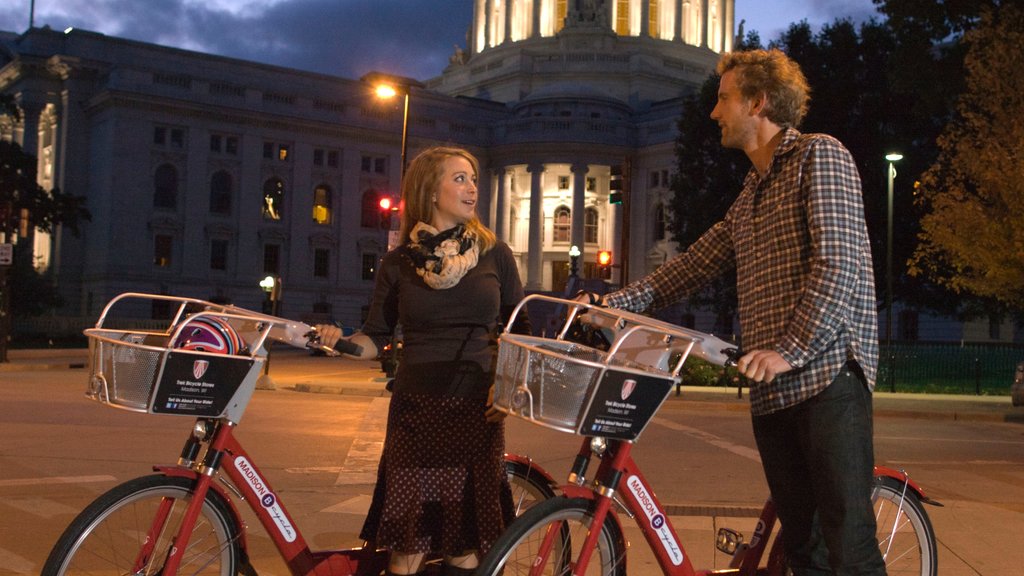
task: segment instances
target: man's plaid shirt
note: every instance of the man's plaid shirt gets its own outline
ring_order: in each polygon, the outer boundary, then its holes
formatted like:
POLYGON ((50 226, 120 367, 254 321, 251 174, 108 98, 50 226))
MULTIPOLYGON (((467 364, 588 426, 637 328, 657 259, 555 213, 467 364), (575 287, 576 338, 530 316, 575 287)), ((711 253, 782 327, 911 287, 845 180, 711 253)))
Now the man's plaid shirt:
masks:
POLYGON ((795 369, 778 376, 771 382, 751 385, 751 410, 754 415, 768 414, 802 402, 826 388, 848 360, 857 360, 873 390, 877 370, 878 348, 873 271, 859 176, 851 154, 834 138, 821 134, 803 134, 789 127, 776 150, 767 174, 763 179, 751 168, 740 194, 724 218, 685 251, 648 276, 604 297, 606 305, 637 312, 669 305, 699 290, 710 280, 735 266, 737 273, 740 321, 743 350, 777 350, 795 369))

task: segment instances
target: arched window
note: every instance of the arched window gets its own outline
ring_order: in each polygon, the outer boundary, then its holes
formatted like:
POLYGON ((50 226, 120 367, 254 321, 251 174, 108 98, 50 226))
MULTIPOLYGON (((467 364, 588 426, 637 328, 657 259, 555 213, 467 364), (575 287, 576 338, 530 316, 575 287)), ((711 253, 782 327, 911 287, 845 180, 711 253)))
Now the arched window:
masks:
POLYGON ((594 244, 598 242, 598 227, 599 215, 596 208, 591 207, 585 210, 584 235, 584 242, 594 244))
POLYGON ((665 204, 660 202, 655 206, 654 215, 654 220, 652 228, 653 234, 653 240, 658 241, 666 239, 666 228, 667 224, 666 219, 666 209, 665 204))
POLYGON ((167 164, 163 164, 156 169, 154 176, 154 197, 153 195, 154 208, 168 209, 172 210, 176 209, 176 204, 178 189, 178 174, 177 170, 173 165, 167 164))
POLYGON ((313 192, 313 208, 312 217, 314 222, 318 224, 330 224, 332 215, 331 210, 332 196, 330 187, 325 184, 321 184, 316 186, 313 192))
POLYGON ((211 176, 210 185, 209 212, 217 214, 230 214, 231 210, 233 181, 231 175, 224 171, 218 171, 211 176))
POLYGON ((379 205, 379 194, 376 190, 368 189, 362 194, 361 203, 360 222, 362 227, 367 228, 377 228, 380 226, 379 205))
POLYGON ((264 219, 271 220, 280 220, 282 216, 284 189, 284 184, 282 180, 276 177, 267 180, 263 186, 263 193, 262 212, 264 219))
POLYGON ((553 221, 553 233, 552 238, 553 242, 569 242, 571 234, 571 212, 569 208, 565 206, 560 206, 554 210, 553 221))

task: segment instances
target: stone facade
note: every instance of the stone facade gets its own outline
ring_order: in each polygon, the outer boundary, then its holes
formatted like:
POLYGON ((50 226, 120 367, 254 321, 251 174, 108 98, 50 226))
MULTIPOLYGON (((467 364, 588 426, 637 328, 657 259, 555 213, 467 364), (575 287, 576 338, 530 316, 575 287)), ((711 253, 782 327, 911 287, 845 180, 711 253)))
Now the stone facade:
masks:
POLYGON ((481 214, 514 249, 528 290, 560 290, 566 282, 570 245, 581 248, 581 272, 593 276, 596 251, 609 248, 614 255, 612 282, 635 278, 663 262, 676 249, 664 233, 664 211, 681 99, 696 90, 712 71, 719 52, 731 48, 732 0, 677 1, 478 0, 467 50, 457 49, 442 74, 410 89, 408 117, 399 103, 377 100, 368 83, 131 41, 80 30, 59 32, 45 28, 0 35, 0 91, 14 95, 23 118, 0 117, 0 137, 18 142, 39 158, 40 184, 86 197, 92 218, 78 238, 64 232, 30 234, 39 267, 52 271, 68 303, 65 316, 95 316, 112 296, 125 291, 167 293, 259 307, 265 298, 258 281, 270 273, 282 277, 281 315, 310 320, 330 318, 358 326, 370 294, 376 262, 390 240, 380 227, 376 202, 380 195, 398 194, 403 120, 407 125, 409 155, 436 142, 465 146, 481 158, 481 214), (613 167, 627 167, 627 206, 608 202, 613 167), (713 26, 694 20, 694 14, 714 14, 713 26))

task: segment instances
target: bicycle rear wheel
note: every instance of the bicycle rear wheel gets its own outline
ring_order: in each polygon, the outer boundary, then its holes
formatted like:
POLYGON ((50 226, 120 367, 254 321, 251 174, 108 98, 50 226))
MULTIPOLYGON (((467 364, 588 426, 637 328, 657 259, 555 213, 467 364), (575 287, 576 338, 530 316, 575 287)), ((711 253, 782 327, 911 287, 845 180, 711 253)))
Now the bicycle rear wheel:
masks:
MULTIPOLYGON (((476 572, 477 576, 512 576, 518 574, 542 574, 548 576, 563 576, 571 573, 579 558, 580 549, 592 526, 591 501, 579 498, 573 499, 558 497, 539 503, 527 511, 508 527, 489 552, 476 572), (547 554, 539 554, 546 546, 551 548, 547 554)), ((596 546, 585 572, 588 576, 624 576, 626 572, 625 556, 626 546, 617 524, 609 516, 601 527, 596 546)))
MULTIPOLYGON (((192 481, 186 478, 152 475, 131 480, 113 488, 99 497, 75 518, 56 543, 43 567, 42 576, 78 576, 108 574, 159 574, 191 498, 192 481), (153 546, 142 566, 136 565, 147 538, 152 538, 153 546), (169 511, 158 527, 155 521, 162 504, 169 511)), ((239 528, 229 506, 219 494, 209 491, 182 557, 178 575, 234 576, 238 567, 239 551, 238 546, 239 528)))
POLYGON ((889 576, 937 576, 937 552, 934 530, 920 500, 912 490, 904 488, 903 484, 893 478, 883 476, 877 477, 872 497, 876 518, 878 543, 885 562, 889 576))

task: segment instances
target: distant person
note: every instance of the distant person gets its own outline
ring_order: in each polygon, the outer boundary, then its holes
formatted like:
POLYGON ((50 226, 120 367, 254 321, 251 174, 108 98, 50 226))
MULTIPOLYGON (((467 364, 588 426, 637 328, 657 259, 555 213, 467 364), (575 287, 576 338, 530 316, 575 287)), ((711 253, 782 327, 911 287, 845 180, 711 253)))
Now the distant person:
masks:
MULTIPOLYGON (((383 454, 373 501, 360 537, 391 550, 388 574, 415 574, 422 570, 426 555, 445 557, 444 575, 472 574, 480 560, 514 516, 509 487, 503 464, 504 442, 503 414, 490 406, 489 394, 494 377, 499 329, 525 294, 511 249, 481 223, 476 213, 478 162, 469 152, 456 148, 437 147, 425 150, 412 161, 403 179, 401 245, 384 256, 377 277, 367 322, 349 340, 362 346, 362 359, 373 359, 391 339, 397 325, 402 326, 403 354, 394 382, 383 454)), ((342 336, 333 326, 319 326, 325 344, 332 345, 342 336)), ((529 321, 520 313, 516 330, 529 333, 529 321)))
POLYGON ((807 112, 810 89, 798 65, 777 49, 723 54, 716 69, 721 77, 717 103, 710 116, 720 125, 722 146, 743 150, 753 164, 737 198, 723 218, 681 254, 647 276, 603 297, 605 306, 637 311, 667 306, 693 293, 730 269, 736 269, 742 344, 746 352, 738 361, 738 371, 755 382, 750 393, 753 430, 773 500, 777 506, 786 552, 794 574, 885 575, 886 569, 877 545, 871 496, 873 477, 872 400, 878 354, 874 279, 859 176, 853 158, 837 139, 823 134, 801 134, 796 128, 807 112))

